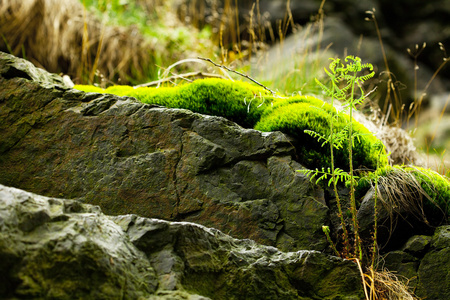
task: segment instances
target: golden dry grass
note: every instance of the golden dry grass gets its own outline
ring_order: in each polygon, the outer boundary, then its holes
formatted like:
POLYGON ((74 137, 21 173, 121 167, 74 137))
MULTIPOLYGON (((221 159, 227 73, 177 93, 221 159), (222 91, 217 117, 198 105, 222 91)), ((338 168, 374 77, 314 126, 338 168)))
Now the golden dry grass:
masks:
POLYGON ((374 272, 372 268, 365 276, 366 284, 370 291, 369 295, 368 300, 414 300, 418 299, 411 293, 408 287, 407 282, 401 280, 393 273, 387 270, 375 271, 374 272))
MULTIPOLYGON (((2 0, 0 4, 0 50, 25 58, 51 72, 68 74, 78 83, 91 83, 100 76, 107 81, 119 82, 124 84, 142 82, 155 75, 158 69, 157 64, 169 62, 184 58, 186 54, 181 50, 174 54, 166 49, 166 42, 157 38, 151 39, 144 37, 136 26, 126 27, 107 25, 92 13, 87 11, 79 0, 2 0)), ((155 10, 156 1, 144 1, 143 9, 155 10), (150 2, 155 2, 148 8, 150 2)))
POLYGON ((95 72, 100 72, 108 80, 116 80, 120 79, 127 83, 129 75, 144 73, 143 66, 149 65, 151 59, 154 55, 154 46, 149 44, 135 29, 127 29, 116 26, 107 26, 87 12, 78 0, 3 0, 0 7, 0 31, 3 36, 1 47, 4 51, 6 47, 16 56, 24 56, 33 63, 42 67, 51 72, 62 72, 69 75, 79 82, 85 82, 94 78, 95 72))

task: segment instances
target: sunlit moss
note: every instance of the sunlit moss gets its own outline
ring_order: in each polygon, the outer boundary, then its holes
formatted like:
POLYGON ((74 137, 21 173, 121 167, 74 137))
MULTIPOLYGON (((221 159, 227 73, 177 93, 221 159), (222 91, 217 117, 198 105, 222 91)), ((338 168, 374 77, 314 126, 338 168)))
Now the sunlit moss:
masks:
POLYGON ((437 205, 450 217, 450 183, 449 179, 443 176, 432 170, 418 167, 405 167, 405 169, 413 174, 416 178, 424 190, 437 205))
MULTIPOLYGON (((319 99, 306 96, 282 97, 276 97, 266 90, 258 86, 243 82, 218 79, 201 79, 189 84, 184 84, 174 87, 145 87, 135 88, 128 86, 113 86, 104 90, 89 86, 75 86, 82 91, 109 93, 121 96, 129 96, 134 97, 144 103, 161 105, 172 108, 182 108, 191 110, 198 113, 221 116, 237 123, 246 128, 252 128, 262 131, 280 131, 297 138, 302 142, 298 146, 300 161, 308 167, 330 167, 330 148, 304 132, 306 130, 314 131, 324 136, 328 136, 330 132, 330 113, 336 112, 335 108, 319 99)), ((355 140, 353 150, 354 166, 375 169, 377 165, 377 155, 372 146, 379 141, 360 123, 353 121, 353 130, 358 136, 355 140)), ((344 141, 343 146, 336 150, 336 166, 348 171, 348 141, 344 141)), ((341 114, 339 119, 335 120, 334 128, 338 131, 343 130, 349 122, 348 116, 341 114)), ((380 165, 387 164, 383 160, 380 165)))
POLYGON ((357 189, 361 194, 368 190, 377 180, 380 185, 391 185, 384 188, 385 192, 389 187, 393 192, 390 198, 395 198, 396 205, 402 205, 409 206, 407 210, 411 210, 414 201, 403 203, 397 200, 401 198, 409 199, 406 194, 414 195, 414 197, 424 197, 424 207, 428 212, 435 213, 443 212, 447 218, 450 216, 450 182, 448 178, 439 174, 432 170, 414 166, 397 166, 388 166, 382 167, 373 172, 368 173, 363 177, 359 181, 357 189), (404 188, 392 188, 394 182, 399 186, 403 184, 404 188), (395 193, 401 193, 402 195, 395 196, 395 193))
MULTIPOLYGON (((330 136, 330 112, 335 112, 335 108, 328 104, 318 99, 311 97, 296 97, 287 100, 274 106, 273 110, 268 109, 254 128, 263 131, 281 131, 295 137, 301 142, 298 148, 300 151, 299 155, 305 160, 309 166, 331 166, 329 146, 323 145, 323 140, 318 141, 317 138, 311 136, 305 133, 305 130, 311 130, 323 136, 330 136)), ((372 146, 378 141, 363 125, 357 122, 353 121, 353 131, 360 136, 355 141, 353 148, 353 155, 354 165, 358 168, 364 168, 375 169, 377 165, 377 156, 375 150, 372 146)), ((344 169, 348 169, 349 162, 348 147, 349 145, 348 140, 344 140, 342 145, 339 149, 335 149, 335 166, 344 169)), ((348 115, 341 115, 333 124, 335 133, 344 130, 349 121, 348 115)), ((381 163, 383 165, 387 163, 384 159, 381 163)))

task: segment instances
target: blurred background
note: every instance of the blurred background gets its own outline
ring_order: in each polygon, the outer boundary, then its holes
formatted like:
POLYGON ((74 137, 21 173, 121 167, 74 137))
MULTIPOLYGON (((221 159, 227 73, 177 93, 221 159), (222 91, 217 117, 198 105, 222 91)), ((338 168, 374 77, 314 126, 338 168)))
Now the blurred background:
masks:
POLYGON ((209 58, 217 63, 248 74, 272 89, 287 95, 297 93, 325 98, 314 79, 327 81, 323 69, 328 66, 330 57, 358 56, 375 66, 376 77, 365 86, 367 91, 377 88, 360 109, 389 135, 392 144, 409 151, 415 147, 421 155, 412 161, 432 168, 443 174, 449 174, 450 156, 447 152, 450 142, 450 69, 448 64, 450 45, 450 0, 360 0, 134 0, 0 0, 0 50, 26 59, 51 72, 69 76, 74 83, 93 84, 105 87, 114 84, 135 85, 156 82, 169 78, 164 84, 179 84, 180 80, 175 75, 196 73, 197 77, 223 74, 218 69, 197 57, 209 58), (401 128, 410 135, 399 134, 401 128))

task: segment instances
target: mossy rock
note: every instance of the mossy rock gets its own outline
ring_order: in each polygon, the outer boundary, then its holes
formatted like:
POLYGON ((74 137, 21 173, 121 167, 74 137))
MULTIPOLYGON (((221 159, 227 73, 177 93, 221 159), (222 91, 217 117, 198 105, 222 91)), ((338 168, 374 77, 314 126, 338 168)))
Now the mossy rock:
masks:
POLYGON ((419 192, 421 193, 425 192, 428 197, 424 197, 429 201, 424 201, 424 209, 429 213, 439 215, 444 214, 447 221, 450 216, 450 180, 445 176, 439 174, 432 170, 414 166, 385 166, 378 169, 374 172, 367 173, 365 176, 360 179, 357 187, 356 192, 360 194, 368 190, 370 186, 374 185, 375 181, 382 177, 386 178, 391 177, 397 181, 403 180, 405 184, 409 184, 414 190, 414 186, 410 184, 410 180, 408 176, 418 183, 423 190, 419 192), (405 174, 400 176, 399 174, 405 174), (407 180, 402 179, 407 178, 407 180))
POLYGON ((134 88, 129 86, 112 86, 106 89, 102 89, 94 86, 84 86, 78 85, 74 88, 87 92, 108 93, 123 96, 129 96, 137 99, 144 103, 160 105, 171 108, 184 108, 199 113, 224 117, 246 128, 253 128, 256 123, 267 106, 269 106, 273 98, 272 94, 262 88, 244 82, 215 79, 204 79, 197 80, 190 84, 184 84, 174 87, 161 87, 157 88, 145 87, 134 88))
MULTIPOLYGON (((161 105, 172 108, 183 108, 199 113, 224 117, 246 128, 252 128, 262 131, 280 131, 296 138, 301 142, 297 147, 300 162, 310 168, 329 167, 331 162, 329 146, 305 133, 305 130, 313 131, 325 136, 329 135, 331 114, 336 112, 335 108, 319 99, 307 96, 277 97, 261 87, 243 82, 218 79, 201 79, 188 84, 184 84, 174 87, 151 88, 147 87, 134 88, 129 86, 114 86, 104 89, 92 86, 75 86, 75 88, 86 92, 109 93, 121 96, 129 96, 134 97, 144 103, 161 105)), ((359 137, 354 139, 353 152, 353 164, 355 168, 377 169, 377 153, 373 146, 380 141, 360 123, 353 120, 352 124, 354 133, 359 137)), ((342 147, 335 151, 335 166, 349 171, 348 142, 344 142, 342 147)), ((336 132, 344 129, 349 122, 349 116, 341 114, 339 118, 333 123, 336 132)), ((380 165, 386 165, 387 161, 383 160, 380 165)))
POLYGON ((417 167, 405 167, 406 170, 414 175, 414 176, 435 205, 429 205, 431 209, 436 209, 436 204, 440 210, 446 213, 447 219, 450 215, 450 182, 448 178, 439 174, 433 170, 417 167))
MULTIPOLYGON (((319 141, 316 137, 313 137, 305 132, 305 130, 313 131, 323 136, 329 136, 330 132, 330 124, 331 114, 336 114, 336 109, 329 104, 313 97, 301 96, 303 97, 298 96, 279 101, 272 108, 266 109, 259 122, 256 124, 255 129, 263 131, 280 131, 288 134, 296 138, 300 143, 297 148, 302 161, 308 166, 322 166, 327 167, 331 165, 331 154, 329 145, 324 145, 323 140, 319 141)), ((375 169, 377 165, 377 153, 373 146, 379 141, 375 136, 360 123, 353 121, 352 125, 354 133, 358 135, 353 146, 353 162, 354 168, 371 169, 375 169)), ((334 150, 334 160, 335 166, 347 170, 349 169, 348 141, 343 141, 342 147, 334 150)), ((350 121, 348 115, 340 115, 333 123, 335 133, 345 129, 350 121)), ((382 158, 381 165, 385 165, 388 162, 382 158)))

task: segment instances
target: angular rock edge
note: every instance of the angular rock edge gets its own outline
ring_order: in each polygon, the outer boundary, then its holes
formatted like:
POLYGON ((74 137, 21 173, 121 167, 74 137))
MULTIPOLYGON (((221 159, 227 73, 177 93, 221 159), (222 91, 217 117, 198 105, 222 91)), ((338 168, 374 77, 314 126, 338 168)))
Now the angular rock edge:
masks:
POLYGON ((105 216, 98 207, 71 200, 44 197, 17 189, 0 185, 0 267, 0 297, 17 299, 42 298, 73 299, 77 298, 114 299, 340 299, 362 299, 362 289, 358 271, 355 263, 314 251, 282 252, 273 247, 259 245, 253 241, 235 239, 217 230, 186 222, 170 222, 154 219, 143 218, 135 215, 105 216))
POLYGON ((328 245, 321 226, 329 224, 329 212, 323 190, 309 181, 308 177, 295 171, 303 168, 296 160, 295 148, 287 137, 280 132, 263 133, 259 131, 243 128, 224 118, 197 114, 187 110, 167 108, 144 104, 133 98, 80 92, 66 87, 60 77, 35 67, 29 62, 4 53, 0 53, 0 142, 0 184, 15 187, 41 195, 69 199, 81 199, 87 203, 99 205, 106 214, 119 215, 134 213, 146 217, 177 221, 189 221, 216 228, 237 238, 249 238, 266 245, 275 246, 284 251, 303 249, 323 251, 328 245))

